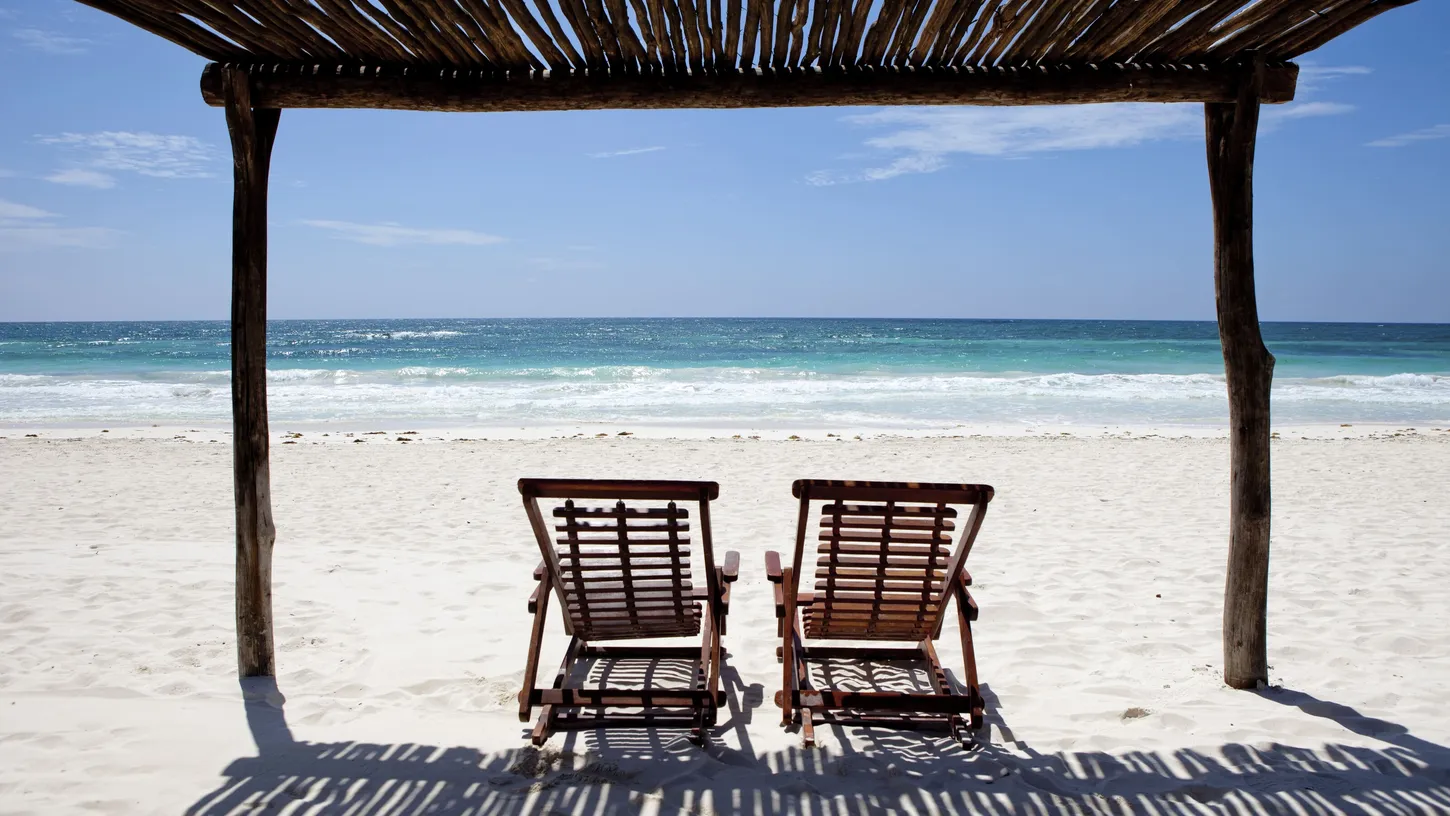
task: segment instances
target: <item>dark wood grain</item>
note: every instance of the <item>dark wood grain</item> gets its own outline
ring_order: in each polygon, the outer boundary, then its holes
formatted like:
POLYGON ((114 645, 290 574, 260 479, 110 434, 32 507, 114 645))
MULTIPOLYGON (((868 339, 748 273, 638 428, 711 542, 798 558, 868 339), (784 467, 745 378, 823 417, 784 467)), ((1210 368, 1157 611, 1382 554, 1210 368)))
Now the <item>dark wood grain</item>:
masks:
POLYGON ((271 511, 266 376, 267 256, 267 201, 270 158, 281 111, 254 108, 245 71, 229 68, 220 73, 234 164, 231 337, 234 480, 236 532, 236 609, 238 668, 240 676, 275 676, 271 581, 273 549, 276 535, 271 511))
POLYGON ((1208 171, 1213 204, 1215 292, 1229 401, 1231 477, 1230 484, 1230 535, 1223 618, 1224 681, 1233 688, 1251 688, 1267 682, 1267 601, 1271 510, 1270 471, 1270 395, 1274 358, 1263 344, 1256 305, 1252 227, 1252 175, 1259 111, 1258 90, 1264 79, 1261 63, 1243 73, 1237 102, 1205 105, 1208 171))
MULTIPOLYGON (((327 70, 318 67, 266 66, 252 76, 252 96, 258 105, 283 108, 360 108, 481 112, 551 110, 699 108, 752 108, 855 105, 1016 105, 1124 102, 1233 102, 1238 88, 1229 68, 1132 64, 1124 66, 988 69, 770 70, 707 74, 653 73, 603 77, 536 72, 505 79, 484 73, 454 76, 413 69, 327 70)), ((1273 104, 1293 100, 1298 67, 1285 64, 1266 67, 1260 101, 1273 104)), ((207 104, 222 105, 221 64, 206 67, 200 84, 207 104)))

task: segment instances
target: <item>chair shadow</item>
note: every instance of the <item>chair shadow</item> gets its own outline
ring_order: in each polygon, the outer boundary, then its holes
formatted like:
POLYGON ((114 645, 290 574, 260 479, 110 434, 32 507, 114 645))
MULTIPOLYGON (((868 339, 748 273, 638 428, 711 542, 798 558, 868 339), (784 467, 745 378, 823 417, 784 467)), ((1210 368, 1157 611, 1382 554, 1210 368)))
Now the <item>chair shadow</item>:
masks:
POLYGON ((563 750, 521 748, 488 754, 465 746, 296 741, 287 723, 284 698, 270 678, 243 682, 244 712, 259 755, 235 759, 223 770, 221 782, 186 810, 195 815, 258 813, 438 816, 486 816, 638 813, 748 813, 787 816, 855 816, 872 813, 1014 816, 1021 814, 1149 813, 1166 816, 1220 812, 1273 815, 1450 813, 1450 748, 1416 737, 1401 725, 1361 715, 1357 710, 1288 689, 1263 690, 1263 698, 1333 721, 1353 733, 1384 741, 1388 747, 1225 744, 1213 750, 1037 753, 1008 723, 997 696, 984 684, 988 725, 979 747, 971 751, 942 736, 878 728, 858 728, 834 750, 792 748, 758 754, 748 735, 764 693, 759 684, 747 686, 728 663, 722 675, 728 703, 710 746, 701 750, 667 729, 581 730, 565 735, 563 750))

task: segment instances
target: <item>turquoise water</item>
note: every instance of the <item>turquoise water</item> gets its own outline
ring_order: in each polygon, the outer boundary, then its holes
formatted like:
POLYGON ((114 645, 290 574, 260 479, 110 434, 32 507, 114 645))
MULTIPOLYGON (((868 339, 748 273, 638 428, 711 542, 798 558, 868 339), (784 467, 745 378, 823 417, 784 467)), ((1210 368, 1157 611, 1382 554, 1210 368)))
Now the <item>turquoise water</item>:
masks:
MULTIPOLYGON (((1203 322, 783 319, 284 320, 269 325, 269 393, 273 418, 293 422, 397 419, 519 427, 597 421, 733 427, 842 427, 936 429, 978 423, 1159 424, 1222 425, 1227 412, 1216 326, 1203 322)), ((13 424, 225 422, 229 417, 228 328, 225 322, 0 323, 0 422, 13 424)), ((1277 361, 1273 401, 1276 422, 1450 422, 1450 326, 1446 325, 1266 323, 1265 338, 1277 361)))

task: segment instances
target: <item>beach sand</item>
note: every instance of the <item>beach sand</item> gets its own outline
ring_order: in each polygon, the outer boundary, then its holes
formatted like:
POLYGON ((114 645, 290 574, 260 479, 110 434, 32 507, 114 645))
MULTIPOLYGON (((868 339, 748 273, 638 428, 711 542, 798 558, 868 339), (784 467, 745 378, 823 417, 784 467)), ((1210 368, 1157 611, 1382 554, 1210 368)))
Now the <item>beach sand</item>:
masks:
MULTIPOLYGON (((289 439, 279 427, 273 451, 277 687, 235 679, 231 448, 219 430, 3 431, 0 456, 0 813, 320 813, 541 814, 672 813, 905 814, 1450 813, 1450 562, 1445 549, 1450 527, 1450 432, 1286 435, 1274 444, 1274 524, 1269 637, 1272 688, 1256 693, 1222 686, 1220 628, 1227 529, 1228 444, 1221 438, 1126 438, 1121 434, 839 439, 592 438, 461 442, 463 434, 305 430, 289 439), (779 727, 773 610, 761 553, 791 548, 796 507, 789 484, 798 477, 986 482, 998 491, 970 562, 981 612, 976 645, 989 708, 983 747, 969 753, 940 736, 873 729, 818 729, 818 750, 779 727), (716 548, 742 554, 726 640, 728 707, 707 750, 672 730, 557 734, 541 752, 529 748, 514 708, 528 639, 530 573, 538 558, 515 487, 520 475, 713 479, 723 486, 713 510, 716 548)), ((556 666, 565 640, 555 619, 545 640, 544 672, 556 666)), ((939 645, 948 668, 961 666, 953 622, 939 645)))

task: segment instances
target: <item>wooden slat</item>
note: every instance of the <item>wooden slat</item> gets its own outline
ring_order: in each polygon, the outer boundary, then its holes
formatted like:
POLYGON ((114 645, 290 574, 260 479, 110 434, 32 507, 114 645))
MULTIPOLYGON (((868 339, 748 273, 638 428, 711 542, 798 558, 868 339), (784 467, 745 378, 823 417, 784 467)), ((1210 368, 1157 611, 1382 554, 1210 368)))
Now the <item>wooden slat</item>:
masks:
MULTIPOLYGON (((907 567, 889 566, 884 568, 878 564, 860 566, 827 564, 818 569, 818 576, 829 570, 839 578, 854 578, 859 579, 885 577, 883 578, 910 580, 921 580, 924 565, 915 565, 907 567)), ((944 565, 932 570, 932 580, 942 580, 945 576, 944 565)))
POLYGON ((826 18, 832 13, 832 5, 830 0, 814 0, 814 6, 811 16, 811 25, 806 37, 806 47, 799 65, 804 65, 814 63, 820 54, 822 37, 825 29, 826 18))
POLYGON ((958 5, 948 26, 944 26, 942 34, 932 48, 927 64, 934 66, 942 66, 950 63, 960 41, 966 36, 976 19, 977 12, 984 0, 958 0, 958 5))
POLYGON ((699 72, 704 70, 705 60, 705 39, 702 35, 698 11, 694 0, 677 0, 683 26, 685 41, 689 51, 689 64, 692 71, 699 72))
MULTIPOLYGON (((601 598, 612 597, 611 593, 622 593, 626 588, 625 581, 581 581, 576 579, 568 584, 568 591, 575 594, 601 598)), ((631 582, 635 591, 650 589, 669 590, 673 583, 673 579, 641 579, 631 582)))
MULTIPOLYGON (((553 527, 558 532, 571 529, 575 532, 619 532, 619 524, 618 520, 579 520, 579 516, 567 516, 569 520, 553 527)), ((664 522, 634 522, 628 519, 637 519, 638 516, 625 516, 624 530, 631 532, 670 533, 672 529, 678 532, 687 532, 690 528, 689 523, 681 523, 676 520, 664 520, 664 522)))
POLYGON ((870 65, 876 65, 880 63, 888 40, 893 33, 906 5, 906 0, 883 0, 880 11, 864 37, 861 53, 861 61, 870 65))
POLYGON ((818 561, 818 570, 837 569, 841 567, 909 569, 924 573, 929 565, 938 570, 944 568, 946 559, 923 555, 908 555, 892 553, 880 558, 868 555, 844 554, 828 554, 818 561))
POLYGON ((1011 65, 1037 60, 1034 54, 1051 42, 1054 37, 1062 35, 1064 23, 1073 15, 1082 0, 1049 0, 1025 26, 1016 40, 1001 58, 1003 63, 1011 65))
POLYGON ((602 688, 583 689, 564 688, 560 689, 538 689, 530 696, 534 705, 547 704, 570 706, 692 706, 711 703, 713 697, 707 690, 678 688, 636 689, 602 688))
POLYGON ((928 12, 933 4, 932 0, 915 0, 909 6, 910 12, 904 16, 891 45, 885 56, 885 63, 899 67, 908 64, 911 50, 922 27, 926 22, 928 12))
MULTIPOLYGON (((507 9, 509 16, 519 23, 530 40, 543 56, 552 70, 568 69, 576 65, 583 65, 577 54, 567 56, 529 10, 523 0, 501 0, 502 5, 507 9)), ((557 19, 552 24, 558 26, 557 19)), ((568 50, 573 51, 571 45, 568 50)))
MULTIPOLYGON (((580 539, 575 542, 581 545, 577 554, 572 547, 568 553, 560 552, 560 560, 583 561, 606 559, 618 559, 621 555, 619 550, 603 550, 597 541, 591 542, 580 539), (588 546, 596 549, 586 550, 582 546, 588 546)), ((667 539, 661 539, 656 541, 640 542, 631 542, 629 548, 633 554, 649 558, 669 558, 678 547, 667 539)), ((688 544, 688 539, 681 539, 678 544, 688 544)), ((561 545, 571 539, 559 539, 561 545)))
MULTIPOLYGON (((837 574, 835 584, 837 590, 841 592, 864 591, 878 591, 899 593, 918 592, 921 587, 921 580, 893 580, 884 578, 866 579, 850 579, 837 574)), ((934 590, 940 590, 940 580, 935 580, 930 584, 934 590)), ((818 592, 822 589, 824 582, 818 581, 816 586, 818 592)))
MULTIPOLYGON (((945 534, 937 535, 929 532, 894 530, 896 529, 869 530, 833 529, 820 531, 818 538, 822 541, 859 542, 869 542, 879 544, 930 545, 934 543, 938 545, 950 545, 951 537, 945 534)), ((907 552, 910 548, 903 548, 901 552, 907 552)))
MULTIPOLYGON (((945 531, 955 530, 955 524, 945 516, 933 515, 929 517, 901 516, 893 517, 891 524, 893 529, 912 530, 926 530, 939 529, 945 531)), ((820 526, 824 528, 829 527, 873 529, 881 529, 886 525, 882 516, 835 516, 824 512, 821 517, 820 526)))
POLYGON ((786 57, 793 20, 793 13, 797 0, 775 0, 777 6, 775 14, 773 46, 771 59, 769 64, 773 67, 784 67, 786 63, 786 57))
POLYGON ((563 507, 556 508, 552 513, 556 517, 579 519, 615 519, 621 517, 639 519, 682 519, 688 517, 688 510, 683 508, 671 509, 667 507, 638 508, 628 507, 622 511, 615 507, 563 507))
POLYGON ((683 53, 683 45, 674 42, 670 28, 670 23, 665 13, 665 3, 660 0, 648 0, 650 11, 650 24, 654 31, 655 40, 659 47, 663 66, 666 71, 677 72, 684 70, 686 64, 683 53))
POLYGON ((739 41, 741 36, 742 8, 745 0, 725 0, 726 10, 726 31, 724 44, 726 68, 735 69, 739 67, 739 41))
POLYGON ((806 24, 810 16, 811 8, 810 0, 797 0, 791 27, 790 45, 785 64, 789 66, 798 66, 803 52, 806 36, 806 24))
POLYGON ((910 63, 919 67, 926 64, 932 48, 940 36, 942 30, 953 18, 958 6, 958 0, 937 0, 927 18, 919 37, 908 55, 910 63))
MULTIPOLYGON (((919 545, 903 545, 892 542, 884 542, 880 539, 865 539, 866 543, 846 543, 827 538, 827 534, 823 533, 822 538, 825 542, 817 547, 818 554, 828 555, 834 553, 846 556, 858 555, 877 556, 884 554, 896 555, 906 557, 937 558, 944 564, 946 560, 946 552, 944 548, 919 545)), ((949 539, 939 539, 939 541, 949 541, 949 539)))
POLYGON ((633 10, 639 31, 643 37, 646 54, 645 61, 653 68, 663 68, 664 64, 660 51, 660 47, 650 20, 650 12, 644 0, 630 0, 630 5, 633 10))
MULTIPOLYGON (((604 610, 619 610, 626 611, 631 607, 643 610, 661 610, 668 613, 665 617, 677 619, 693 614, 698 614, 698 606, 695 612, 690 611, 692 607, 679 605, 673 593, 665 595, 651 595, 629 600, 613 600, 601 601, 591 598, 590 608, 596 620, 604 610)), ((570 609, 576 608, 577 604, 571 604, 570 609)))
POLYGON ((821 509, 822 517, 839 515, 843 517, 880 517, 886 515, 889 511, 892 516, 921 517, 936 517, 957 518, 957 510, 949 507, 942 511, 934 506, 907 504, 891 506, 880 504, 856 504, 832 503, 823 505, 821 509))

